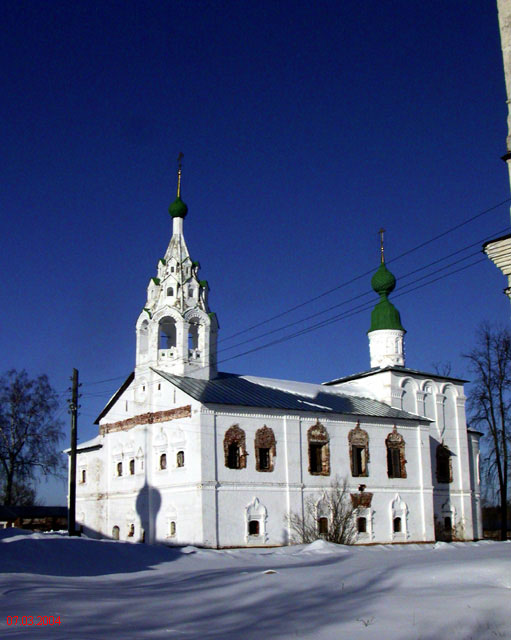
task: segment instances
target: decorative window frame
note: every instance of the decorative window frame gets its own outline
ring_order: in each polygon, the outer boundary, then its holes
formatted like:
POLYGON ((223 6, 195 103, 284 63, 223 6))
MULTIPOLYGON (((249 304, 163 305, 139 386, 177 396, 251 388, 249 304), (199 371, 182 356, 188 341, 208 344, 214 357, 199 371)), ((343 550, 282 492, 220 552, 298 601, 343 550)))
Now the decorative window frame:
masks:
POLYGON ((374 516, 374 511, 369 507, 363 507, 361 506, 354 511, 356 535, 356 541, 360 543, 369 543, 373 541, 375 537, 374 532, 374 524, 373 520, 374 516), (366 518, 366 532, 358 532, 357 522, 358 518, 366 518))
POLYGON ((350 494, 352 505, 354 509, 353 514, 355 522, 356 542, 364 543, 368 543, 374 540, 375 536, 374 531, 374 510, 371 508, 373 493, 361 491, 358 493, 350 494), (356 521, 360 517, 366 518, 366 532, 358 532, 356 521))
POLYGON ((387 474, 390 479, 407 479, 406 465, 407 461, 405 457, 405 441, 402 435, 397 431, 397 427, 395 424, 392 431, 385 440, 387 460, 387 474), (390 450, 399 450, 400 466, 400 476, 389 475, 390 468, 389 470, 388 458, 390 450))
POLYGON ((225 431, 223 442, 224 450, 224 462, 225 468, 235 471, 247 468, 246 467, 247 452, 246 449, 246 438, 245 431, 240 428, 238 424, 234 424, 225 431), (229 466, 229 445, 237 443, 239 450, 239 466, 235 468, 229 466))
POLYGON ((164 473, 168 471, 169 466, 168 462, 169 458, 169 453, 168 438, 162 427, 160 431, 155 439, 153 447, 154 455, 154 462, 155 470, 160 473, 164 473), (162 454, 166 454, 167 463, 166 468, 162 469, 160 466, 160 459, 162 454))
POLYGON ((319 476, 330 476, 330 454, 329 435, 327 429, 318 421, 310 427, 307 432, 307 444, 308 470, 310 475, 319 476), (321 471, 312 471, 311 458, 311 444, 322 446, 322 467, 321 471))
POLYGON ((367 432, 360 427, 360 422, 357 422, 355 428, 350 431, 348 435, 350 462, 351 473, 352 477, 369 477, 369 463, 370 459, 369 450, 369 436, 367 432), (363 472, 355 475, 354 470, 355 465, 353 451, 354 447, 362 448, 364 452, 363 468, 363 472))
POLYGON ((135 475, 144 473, 144 460, 145 458, 144 453, 141 447, 138 448, 135 458, 135 475))
POLYGON ((170 506, 165 512, 166 526, 166 538, 174 540, 177 536, 177 512, 174 507, 170 506), (174 523, 174 527, 172 529, 172 523, 174 523))
POLYGON ((267 508, 261 503, 257 497, 254 497, 252 501, 245 507, 245 540, 247 545, 259 546, 266 543, 268 541, 267 528, 267 508), (249 534, 249 522, 256 520, 259 524, 259 534, 249 534))
POLYGON ((256 471, 261 472, 274 472, 274 460, 276 456, 276 441, 274 433, 272 429, 265 425, 256 431, 254 441, 256 465, 256 471), (260 456, 259 449, 261 448, 265 448, 269 449, 269 467, 265 469, 260 467, 260 456))
POLYGON ((408 540, 410 536, 409 535, 408 518, 409 510, 407 505, 397 492, 394 499, 390 504, 390 526, 391 538, 393 542, 404 542, 408 540), (393 524, 395 518, 401 518, 401 532, 394 532, 393 524))
POLYGON ((124 453, 122 444, 118 443, 113 449, 112 458, 113 465, 112 466, 113 474, 114 478, 119 478, 124 477, 124 464, 122 470, 123 472, 120 476, 118 473, 118 464, 121 463, 122 465, 124 458, 124 453))

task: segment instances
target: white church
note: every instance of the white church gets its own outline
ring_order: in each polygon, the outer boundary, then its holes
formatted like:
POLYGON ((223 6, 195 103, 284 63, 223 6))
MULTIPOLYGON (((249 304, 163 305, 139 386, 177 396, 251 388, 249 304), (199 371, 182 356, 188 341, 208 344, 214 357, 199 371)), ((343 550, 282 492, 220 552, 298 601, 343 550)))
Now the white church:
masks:
POLYGON ((330 518, 323 499, 335 477, 347 480, 354 507, 357 543, 426 542, 450 538, 470 540, 482 537, 479 477, 479 433, 466 427, 464 380, 413 370, 405 366, 404 333, 399 313, 388 298, 396 284, 383 259, 371 282, 380 298, 372 312, 369 333, 370 369, 361 373, 319 384, 224 373, 216 370, 218 321, 208 305, 208 282, 199 279, 199 263, 191 261, 182 230, 188 210, 180 195, 181 170, 178 171, 178 196, 168 209, 173 221, 172 239, 147 288, 147 299, 136 324, 136 367, 98 416, 99 436, 78 446, 77 467, 77 523, 87 535, 125 540, 199 545, 213 548, 285 545, 292 539, 286 514, 302 514, 310 498, 317 504, 318 537, 330 518))

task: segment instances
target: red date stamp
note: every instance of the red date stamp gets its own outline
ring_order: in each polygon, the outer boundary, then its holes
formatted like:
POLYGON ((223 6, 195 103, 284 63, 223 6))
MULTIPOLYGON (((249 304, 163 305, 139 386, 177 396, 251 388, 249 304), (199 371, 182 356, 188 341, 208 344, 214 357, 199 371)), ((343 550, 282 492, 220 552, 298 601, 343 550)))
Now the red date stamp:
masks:
POLYGON ((18 625, 25 626, 35 626, 60 625, 60 616, 7 616, 7 626, 14 626, 18 625))

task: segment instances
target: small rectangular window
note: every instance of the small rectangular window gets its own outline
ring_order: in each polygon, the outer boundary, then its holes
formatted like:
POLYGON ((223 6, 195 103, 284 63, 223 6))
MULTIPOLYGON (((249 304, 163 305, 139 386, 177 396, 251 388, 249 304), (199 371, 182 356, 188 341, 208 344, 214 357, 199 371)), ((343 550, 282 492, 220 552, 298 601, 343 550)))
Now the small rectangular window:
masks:
POLYGON ((259 521, 255 520, 251 520, 250 522, 249 520, 248 527, 249 535, 259 535, 259 521))
POLYGON ((320 474, 323 470, 323 449, 324 445, 316 443, 310 443, 309 447, 310 465, 310 469, 312 474, 320 474))
POLYGON ((270 449, 268 448, 259 448, 259 464, 260 470, 269 470, 270 468, 270 449))
POLYGON ((401 462, 400 451, 398 448, 390 447, 387 450, 388 478, 402 478, 401 467, 401 462))
POLYGON ((399 517, 397 517, 393 519, 393 532, 395 533, 399 533, 402 531, 401 522, 401 518, 399 517))
POLYGON ((353 477, 366 476, 366 466, 365 462, 366 455, 365 448, 360 446, 352 445, 352 451, 353 473, 353 477))
POLYGON ((86 471, 84 468, 81 472, 81 483, 86 483, 86 471))
POLYGON ((232 469, 240 469, 240 452, 239 447, 237 443, 231 443, 228 448, 228 467, 232 469))
POLYGON ((367 531, 367 522, 365 517, 361 517, 357 518, 357 529, 358 533, 366 533, 367 531))
POLYGON ((318 531, 320 535, 324 535, 328 534, 328 518, 326 517, 320 517, 318 520, 318 531))

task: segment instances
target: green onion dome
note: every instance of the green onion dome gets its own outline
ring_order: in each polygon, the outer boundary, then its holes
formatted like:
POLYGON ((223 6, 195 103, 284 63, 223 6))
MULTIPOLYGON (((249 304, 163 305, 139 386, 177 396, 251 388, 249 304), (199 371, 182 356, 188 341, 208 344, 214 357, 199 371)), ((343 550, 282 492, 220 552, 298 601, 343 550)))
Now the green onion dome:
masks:
POLYGON ((371 283, 373 290, 380 295, 380 300, 376 305, 371 314, 371 325, 369 332, 380 330, 398 330, 405 331, 402 325, 399 312, 392 303, 388 300, 388 296, 394 289, 396 285, 396 280, 393 274, 387 269, 385 264, 382 263, 372 278, 371 283))
POLYGON ((375 292, 381 295, 384 293, 387 295, 391 293, 394 289, 396 284, 396 280, 394 276, 386 267, 385 263, 382 263, 376 272, 373 276, 371 282, 371 286, 375 292))
POLYGON ((187 215, 188 209, 187 205, 183 202, 179 196, 175 200, 169 207, 169 213, 172 218, 183 218, 187 215))

